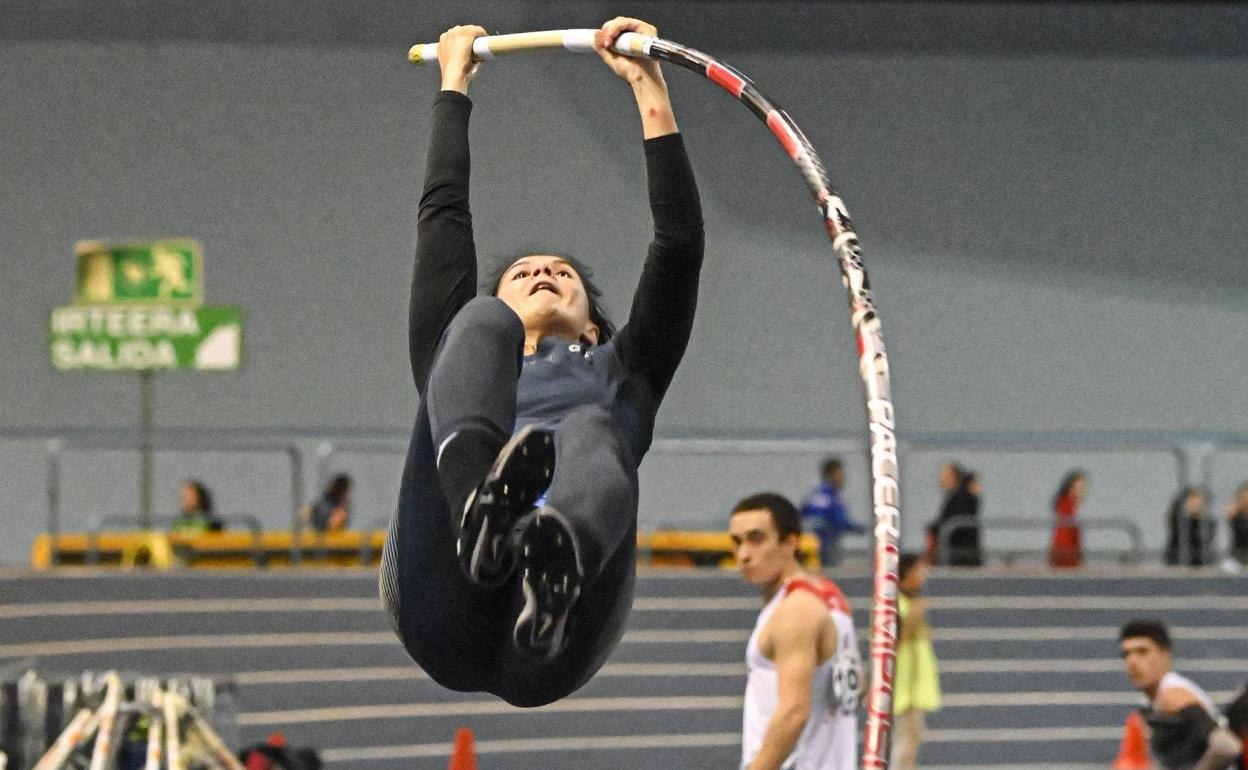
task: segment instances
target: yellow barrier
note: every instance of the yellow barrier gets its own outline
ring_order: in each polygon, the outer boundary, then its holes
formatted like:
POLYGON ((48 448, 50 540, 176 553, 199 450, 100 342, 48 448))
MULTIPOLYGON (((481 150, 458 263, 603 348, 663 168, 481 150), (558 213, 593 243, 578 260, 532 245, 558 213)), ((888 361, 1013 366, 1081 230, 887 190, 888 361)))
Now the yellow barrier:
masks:
MULTIPOLYGON (((233 531, 187 534, 134 531, 107 531, 94 536, 80 532, 38 535, 31 547, 31 565, 37 569, 75 565, 94 565, 104 567, 132 567, 144 564, 162 569, 179 563, 189 567, 279 567, 291 565, 296 536, 289 530, 259 532, 233 531)), ((735 566, 732 544, 727 533, 704 531, 659 531, 638 533, 639 562, 659 566, 735 566)), ((306 566, 370 566, 379 563, 385 530, 320 533, 305 531, 300 538, 299 563, 306 566)), ((798 542, 801 561, 809 568, 818 569, 818 538, 804 533, 798 542)))
MULTIPOLYGON (((651 532, 642 532, 638 534, 639 559, 643 562, 658 565, 687 566, 717 566, 725 568, 734 568, 736 563, 731 539, 727 532, 660 530, 651 532)), ((819 569, 819 541, 815 535, 807 533, 799 537, 799 558, 806 567, 812 569, 819 569)))
MULTIPOLYGON (((91 565, 106 567, 128 566, 142 562, 141 555, 148 554, 150 566, 156 566, 163 544, 167 544, 173 562, 192 567, 273 567, 291 565, 295 541, 294 532, 281 530, 264 532, 230 531, 197 534, 161 533, 138 531, 106 531, 94 536, 82 532, 63 533, 53 536, 42 532, 32 543, 31 564, 38 570, 54 566, 91 565)), ((329 533, 303 532, 300 542, 299 556, 301 564, 313 566, 355 566, 378 563, 385 536, 384 530, 329 533)))

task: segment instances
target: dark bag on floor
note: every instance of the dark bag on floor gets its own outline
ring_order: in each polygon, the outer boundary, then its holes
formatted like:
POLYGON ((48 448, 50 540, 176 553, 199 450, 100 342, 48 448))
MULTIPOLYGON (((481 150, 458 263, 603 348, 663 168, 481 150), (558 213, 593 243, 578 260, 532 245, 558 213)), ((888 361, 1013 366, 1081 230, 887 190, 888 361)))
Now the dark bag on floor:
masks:
POLYGON ((248 770, 322 770, 323 764, 317 752, 309 748, 295 748, 285 745, 284 740, 277 742, 271 738, 269 743, 253 745, 241 751, 239 757, 248 770))

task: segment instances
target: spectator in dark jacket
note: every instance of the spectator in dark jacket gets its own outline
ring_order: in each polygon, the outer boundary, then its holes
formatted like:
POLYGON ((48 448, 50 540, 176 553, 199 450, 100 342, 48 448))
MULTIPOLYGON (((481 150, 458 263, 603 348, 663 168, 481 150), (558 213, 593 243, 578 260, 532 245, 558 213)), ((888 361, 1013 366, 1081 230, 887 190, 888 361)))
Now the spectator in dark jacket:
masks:
POLYGON ((1227 516, 1229 532, 1230 548, 1229 556, 1232 566, 1248 567, 1248 483, 1243 483, 1239 488, 1234 499, 1228 508, 1227 516))
POLYGON ((1165 563, 1171 565, 1202 566, 1209 563, 1209 556, 1214 534, 1214 522, 1206 513, 1206 499, 1203 491, 1194 487, 1186 487, 1173 499, 1167 514, 1167 539, 1165 549, 1165 563))
POLYGON ((980 543, 979 510, 980 496, 980 483, 975 474, 951 462, 942 466, 938 476, 938 483, 946 495, 938 517, 929 527, 929 549, 934 557, 932 562, 956 566, 982 566, 983 560, 980 543), (946 529, 946 542, 939 542, 942 526, 954 518, 959 522, 946 529), (947 553, 940 553, 943 548, 947 553))

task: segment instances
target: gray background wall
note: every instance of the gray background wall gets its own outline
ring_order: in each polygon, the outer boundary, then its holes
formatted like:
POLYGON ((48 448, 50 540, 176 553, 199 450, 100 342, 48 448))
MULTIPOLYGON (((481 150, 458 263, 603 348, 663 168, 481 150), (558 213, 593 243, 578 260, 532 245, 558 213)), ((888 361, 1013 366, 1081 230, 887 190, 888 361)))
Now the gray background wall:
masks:
MULTIPOLYGON (((286 3, 15 3, 0 5, 0 320, 4 364, 0 371, 0 491, 15 537, 0 548, 0 561, 20 561, 43 519, 41 439, 57 433, 130 430, 138 416, 133 376, 56 373, 47 360, 48 313, 73 295, 72 243, 80 238, 190 236, 204 243, 207 303, 244 306, 246 367, 231 375, 166 374, 156 378, 156 424, 192 435, 235 434, 297 442, 309 453, 320 438, 403 436, 417 407, 407 368, 404 324, 427 115, 438 77, 404 62, 405 47, 467 19, 501 32, 592 25, 623 11, 652 19, 663 34, 734 64, 794 115, 823 157, 856 222, 883 313, 902 438, 953 439, 904 458, 909 540, 936 506, 935 464, 960 452, 983 472, 990 510, 1038 515, 1061 470, 1100 456, 1052 449, 1055 435, 1093 441, 1237 439, 1248 432, 1248 371, 1242 353, 1248 330, 1248 221, 1240 212, 1248 185, 1247 11, 1235 4, 686 2, 592 3, 286 3), (1038 440, 1031 453, 973 452, 976 435, 989 442, 1038 440)), ((694 340, 661 414, 660 437, 815 439, 849 451, 859 517, 866 515, 863 411, 845 304, 825 237, 801 181, 766 130, 730 98, 692 74, 672 70, 667 76, 703 193, 709 245, 694 340)), ((485 259, 527 244, 569 250, 592 263, 622 321, 648 235, 638 125, 626 88, 593 59, 553 54, 489 63, 473 87, 474 210, 478 248, 485 259)), ((797 495, 810 483, 820 449, 807 446, 774 468, 754 456, 738 471, 672 449, 650 474, 642 523, 674 520, 713 526, 740 489, 768 484, 797 495)), ((158 465, 157 503, 173 508, 177 478, 211 476, 224 509, 252 509, 279 523, 289 512, 289 478, 281 462, 172 454, 158 465)), ((1131 516, 1148 525, 1153 546, 1161 510, 1185 472, 1169 455, 1111 451, 1089 514, 1131 516)), ((66 517, 134 506, 133 451, 67 460, 66 517)), ((394 458, 365 457, 355 465, 378 481, 359 493, 381 515, 391 503, 394 458)), ((1216 460, 1218 507, 1248 466, 1234 451, 1216 460)))

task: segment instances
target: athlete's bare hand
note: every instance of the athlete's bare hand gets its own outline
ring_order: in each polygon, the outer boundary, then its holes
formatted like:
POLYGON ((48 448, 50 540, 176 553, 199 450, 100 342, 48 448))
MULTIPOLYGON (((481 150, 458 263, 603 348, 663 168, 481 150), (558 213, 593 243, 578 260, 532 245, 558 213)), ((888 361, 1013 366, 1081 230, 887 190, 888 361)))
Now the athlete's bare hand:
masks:
POLYGON ((440 36, 438 46, 438 59, 442 75, 442 89, 455 91, 466 94, 469 85, 481 67, 481 61, 473 57, 472 46, 474 40, 487 34, 483 27, 472 25, 462 25, 450 28, 440 36))
POLYGON ((643 127, 643 136, 648 139, 674 133, 678 130, 668 95, 667 87, 657 61, 651 59, 625 56, 611 51, 610 47, 620 35, 626 32, 633 32, 650 37, 657 37, 657 30, 653 25, 637 19, 625 17, 618 17, 605 23, 595 36, 595 50, 614 73, 629 83, 636 99, 643 127))
POLYGON ((625 17, 618 17, 603 24, 595 37, 595 50, 611 69, 615 73, 631 85, 637 85, 640 81, 649 80, 662 83, 663 79, 658 62, 650 59, 630 57, 615 53, 610 47, 620 35, 626 32, 634 32, 649 37, 657 37, 657 30, 655 26, 638 19, 625 17))

